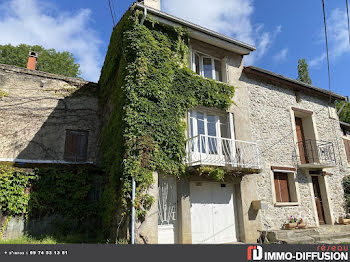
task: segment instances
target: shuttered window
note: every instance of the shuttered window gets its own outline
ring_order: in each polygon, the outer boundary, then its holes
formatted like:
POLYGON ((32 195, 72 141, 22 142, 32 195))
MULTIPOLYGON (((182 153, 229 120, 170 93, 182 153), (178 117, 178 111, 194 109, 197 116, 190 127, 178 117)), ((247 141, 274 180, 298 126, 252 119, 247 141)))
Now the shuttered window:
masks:
POLYGON ((279 202, 291 202, 290 198, 289 185, 288 179, 288 175, 287 173, 275 172, 274 175, 274 180, 276 197, 276 201, 279 202))
POLYGON ((66 130, 65 149, 64 155, 64 159, 65 161, 74 162, 86 162, 87 158, 88 133, 87 131, 66 130))
POLYGON ((343 140, 344 142, 346 153, 348 162, 350 162, 350 140, 344 138, 343 140))

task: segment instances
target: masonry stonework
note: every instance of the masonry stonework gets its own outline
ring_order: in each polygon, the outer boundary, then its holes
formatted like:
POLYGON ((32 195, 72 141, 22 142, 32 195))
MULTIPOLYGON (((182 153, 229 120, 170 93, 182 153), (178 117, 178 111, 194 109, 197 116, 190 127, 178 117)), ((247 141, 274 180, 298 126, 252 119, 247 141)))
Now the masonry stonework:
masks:
POLYGON ((66 77, 4 65, 0 65, 0 89, 7 94, 0 101, 0 161, 26 160, 39 161, 64 161, 65 137, 67 129, 88 131, 88 145, 87 162, 95 163, 97 161, 98 137, 100 132, 99 121, 99 107, 96 93, 98 85, 79 79, 66 77))
POLYGON ((342 187, 342 179, 346 173, 346 158, 344 146, 341 140, 341 130, 339 126, 339 120, 331 118, 330 115, 335 115, 334 103, 329 104, 329 98, 325 97, 320 97, 314 94, 299 93, 301 99, 297 103, 295 92, 290 89, 272 84, 267 82, 262 79, 245 79, 249 84, 249 101, 250 115, 253 138, 258 144, 261 151, 261 156, 263 165, 263 169, 257 180, 258 196, 267 203, 267 208, 262 211, 262 223, 266 222, 275 229, 280 229, 289 216, 301 217, 311 226, 318 226, 318 220, 315 208, 312 185, 310 176, 307 170, 298 169, 296 176, 296 181, 299 187, 299 203, 291 206, 276 206, 273 202, 272 175, 271 166, 281 166, 297 168, 297 159, 295 158, 296 146, 296 142, 294 138, 295 127, 293 125, 291 113, 291 107, 295 107, 313 111, 312 119, 316 124, 316 128, 315 132, 318 140, 332 142, 334 146, 337 164, 334 168, 328 168, 324 170, 331 175, 323 177, 326 184, 330 211, 332 215, 332 224, 337 222, 337 219, 345 213, 343 188, 342 187))

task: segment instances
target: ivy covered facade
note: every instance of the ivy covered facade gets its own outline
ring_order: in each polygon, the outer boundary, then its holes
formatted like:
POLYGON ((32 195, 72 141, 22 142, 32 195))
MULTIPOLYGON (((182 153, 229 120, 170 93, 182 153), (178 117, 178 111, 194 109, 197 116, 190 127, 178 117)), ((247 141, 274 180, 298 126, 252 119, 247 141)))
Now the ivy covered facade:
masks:
POLYGON ((135 241, 140 244, 217 244, 238 242, 255 243, 267 225, 273 230, 283 229, 291 216, 318 230, 324 224, 335 225, 345 216, 347 209, 343 186, 347 197, 348 151, 348 133, 342 134, 334 103, 346 99, 342 96, 253 66, 244 66, 244 58, 256 49, 249 45, 161 12, 159 0, 145 0, 130 7, 113 30, 98 84, 76 79, 0 64, 0 204, 1 239, 18 236, 10 228, 21 228, 23 233, 35 236, 50 234, 58 239, 73 232, 80 237, 74 242, 131 243, 131 209, 135 208, 135 241), (132 179, 136 182, 135 202, 132 206, 132 179))

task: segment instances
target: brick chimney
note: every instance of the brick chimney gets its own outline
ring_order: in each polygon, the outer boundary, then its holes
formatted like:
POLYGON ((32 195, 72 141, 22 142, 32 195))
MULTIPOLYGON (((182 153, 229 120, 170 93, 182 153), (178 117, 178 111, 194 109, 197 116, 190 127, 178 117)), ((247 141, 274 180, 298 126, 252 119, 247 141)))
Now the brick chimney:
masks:
POLYGON ((150 7, 154 9, 156 9, 160 11, 161 9, 161 0, 140 0, 138 1, 146 6, 150 7))
POLYGON ((28 62, 27 67, 27 69, 31 70, 35 70, 37 58, 37 53, 33 51, 30 51, 29 54, 28 62))

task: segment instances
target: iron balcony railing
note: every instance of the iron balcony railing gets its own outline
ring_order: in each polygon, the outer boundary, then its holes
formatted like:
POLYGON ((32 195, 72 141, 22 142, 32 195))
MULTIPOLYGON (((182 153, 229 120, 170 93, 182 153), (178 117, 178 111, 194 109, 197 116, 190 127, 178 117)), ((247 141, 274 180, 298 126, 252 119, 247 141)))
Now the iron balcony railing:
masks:
POLYGON ((334 146, 332 142, 321 141, 311 140, 304 140, 306 141, 301 141, 297 143, 297 147, 299 152, 298 160, 301 165, 306 164, 327 165, 334 166, 336 163, 335 153, 334 146))
POLYGON ((206 165, 225 166, 245 168, 260 169, 260 158, 257 143, 250 142, 217 137, 204 135, 199 135, 189 139, 187 143, 187 156, 186 161, 189 166, 206 165))

